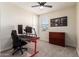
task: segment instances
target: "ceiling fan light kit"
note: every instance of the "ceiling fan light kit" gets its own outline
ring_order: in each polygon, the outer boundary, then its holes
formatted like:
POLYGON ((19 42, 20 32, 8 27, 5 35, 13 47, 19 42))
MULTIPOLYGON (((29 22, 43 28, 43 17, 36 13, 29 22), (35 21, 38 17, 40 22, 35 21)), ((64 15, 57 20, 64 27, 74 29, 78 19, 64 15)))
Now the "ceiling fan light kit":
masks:
POLYGON ((41 6, 40 5, 40 9, 43 9, 45 7, 41 6))

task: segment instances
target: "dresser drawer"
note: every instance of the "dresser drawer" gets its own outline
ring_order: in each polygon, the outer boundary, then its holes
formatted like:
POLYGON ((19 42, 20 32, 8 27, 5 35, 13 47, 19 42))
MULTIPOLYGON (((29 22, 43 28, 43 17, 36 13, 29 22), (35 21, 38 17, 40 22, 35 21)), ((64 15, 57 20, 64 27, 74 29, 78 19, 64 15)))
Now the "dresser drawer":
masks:
POLYGON ((65 37, 64 33, 57 33, 59 34, 55 33, 49 33, 49 38, 65 38, 65 37))
POLYGON ((65 33, 63 32, 64 33, 60 32, 49 32, 49 43, 56 44, 56 45, 65 46, 65 33))

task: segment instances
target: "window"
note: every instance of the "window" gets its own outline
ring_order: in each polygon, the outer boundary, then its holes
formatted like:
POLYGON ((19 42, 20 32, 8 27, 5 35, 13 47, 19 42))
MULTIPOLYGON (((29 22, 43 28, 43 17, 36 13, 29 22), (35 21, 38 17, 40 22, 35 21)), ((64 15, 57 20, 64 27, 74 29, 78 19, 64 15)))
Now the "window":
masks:
POLYGON ((44 16, 42 19, 42 25, 41 23, 42 27, 42 30, 45 31, 48 29, 48 17, 44 16))

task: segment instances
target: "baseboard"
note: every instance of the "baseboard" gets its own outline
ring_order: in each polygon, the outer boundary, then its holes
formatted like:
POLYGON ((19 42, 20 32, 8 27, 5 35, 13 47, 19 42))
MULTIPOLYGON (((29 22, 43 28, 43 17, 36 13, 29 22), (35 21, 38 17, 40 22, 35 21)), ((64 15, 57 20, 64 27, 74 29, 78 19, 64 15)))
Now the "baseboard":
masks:
POLYGON ((49 41, 45 40, 39 40, 41 41, 49 43, 49 41))
POLYGON ((76 47, 68 45, 65 45, 65 47, 69 47, 76 48, 76 47))

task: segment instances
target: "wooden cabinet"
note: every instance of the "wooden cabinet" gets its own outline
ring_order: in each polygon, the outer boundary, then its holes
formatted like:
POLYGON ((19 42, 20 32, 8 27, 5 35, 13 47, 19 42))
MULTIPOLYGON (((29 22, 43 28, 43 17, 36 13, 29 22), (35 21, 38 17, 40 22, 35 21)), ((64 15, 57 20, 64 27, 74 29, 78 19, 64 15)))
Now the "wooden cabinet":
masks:
POLYGON ((63 32, 49 32, 49 43, 62 46, 65 46, 65 33, 63 32))

